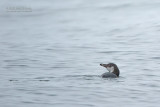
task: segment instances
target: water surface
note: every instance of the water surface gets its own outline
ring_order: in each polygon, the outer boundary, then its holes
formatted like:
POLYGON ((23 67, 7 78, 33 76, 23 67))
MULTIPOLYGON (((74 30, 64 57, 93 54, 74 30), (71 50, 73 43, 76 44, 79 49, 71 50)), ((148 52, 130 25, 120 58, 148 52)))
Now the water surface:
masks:
POLYGON ((160 90, 160 55, 160 35, 160 17, 159 13, 160 9, 160 2, 156 0, 137 0, 133 1, 129 0, 102 0, 98 1, 94 0, 90 1, 82 0, 52 0, 54 1, 45 0, 33 1, 29 0, 15 1, 4 0, 1 2, 0 17, 1 26, 0 33, 0 85, 0 107, 38 107, 42 106, 51 107, 104 107, 118 107, 116 106, 131 107, 158 107, 160 98, 159 94, 160 90), (99 66, 100 63, 107 63, 109 62, 113 62, 117 64, 121 73, 119 78, 113 79, 103 79, 100 75, 106 71, 103 67, 99 66), (7 11, 8 7, 19 7, 21 6, 31 8, 32 11, 28 12, 15 12, 7 11))

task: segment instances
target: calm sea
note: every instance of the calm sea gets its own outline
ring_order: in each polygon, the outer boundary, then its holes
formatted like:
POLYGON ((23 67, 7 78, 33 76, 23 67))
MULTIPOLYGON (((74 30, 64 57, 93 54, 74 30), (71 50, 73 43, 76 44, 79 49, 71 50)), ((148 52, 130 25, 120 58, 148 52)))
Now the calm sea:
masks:
POLYGON ((51 0, 2 0, 0 4, 0 85, 0 107, 83 107, 159 107, 160 103, 160 33, 160 1, 156 0, 51 0), (104 79, 99 76, 107 70, 98 65, 102 63, 112 62, 117 64, 120 70, 120 77, 115 79, 104 79))

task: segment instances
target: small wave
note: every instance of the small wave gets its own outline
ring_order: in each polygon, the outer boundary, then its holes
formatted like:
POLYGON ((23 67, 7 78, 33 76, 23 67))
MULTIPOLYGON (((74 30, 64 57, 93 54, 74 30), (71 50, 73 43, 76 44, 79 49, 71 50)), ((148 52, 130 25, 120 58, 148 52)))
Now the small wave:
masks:
POLYGON ((8 80, 11 81, 17 81, 19 80, 13 79, 8 80))
POLYGON ((99 75, 66 75, 63 77, 99 77, 99 75))
POLYGON ((160 58, 160 57, 156 56, 158 57, 151 57, 151 59, 155 59, 159 60, 160 58))
POLYGON ((28 65, 20 64, 12 64, 8 65, 8 67, 28 67, 28 65))
POLYGON ((140 51, 102 51, 97 53, 121 53, 125 52, 130 53, 135 53, 140 51))
POLYGON ((128 3, 129 4, 122 4, 116 5, 112 5, 101 7, 101 9, 106 9, 115 10, 124 8, 128 8, 133 6, 135 5, 132 5, 128 3))
POLYGON ((51 80, 38 80, 41 81, 46 81, 46 82, 51 80))

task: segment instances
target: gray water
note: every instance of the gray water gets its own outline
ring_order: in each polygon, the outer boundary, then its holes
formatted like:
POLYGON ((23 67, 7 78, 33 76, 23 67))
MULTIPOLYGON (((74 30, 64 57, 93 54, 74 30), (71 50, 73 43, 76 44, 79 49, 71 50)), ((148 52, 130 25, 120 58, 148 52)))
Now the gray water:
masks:
POLYGON ((160 27, 160 1, 156 0, 51 0, 13 0, 1 0, 0 7, 0 90, 0 107, 83 107, 145 107, 159 107, 160 95, 160 27), (109 62, 113 62, 117 64, 120 70, 120 77, 115 79, 104 79, 99 76, 107 70, 98 65, 101 63, 107 63, 109 62), (30 8, 31 11, 20 10, 20 12, 14 11, 13 7, 21 7, 30 8))

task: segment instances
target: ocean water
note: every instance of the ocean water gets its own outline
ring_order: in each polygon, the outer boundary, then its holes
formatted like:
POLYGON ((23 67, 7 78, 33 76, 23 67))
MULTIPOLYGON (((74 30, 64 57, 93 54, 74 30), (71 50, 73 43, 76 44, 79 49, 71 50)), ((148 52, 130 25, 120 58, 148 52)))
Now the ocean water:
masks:
POLYGON ((28 0, 2 0, 0 6, 0 89, 0 107, 83 107, 115 107, 119 106, 126 107, 159 107, 160 101, 160 35, 160 1, 156 0, 83 0, 28 0), (117 64, 120 70, 120 77, 115 79, 107 79, 101 78, 101 74, 108 71, 98 64, 102 63, 112 62, 117 64))

